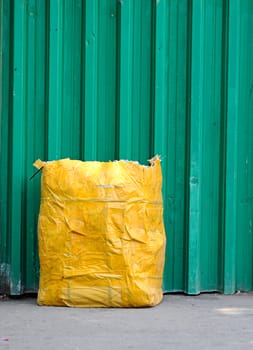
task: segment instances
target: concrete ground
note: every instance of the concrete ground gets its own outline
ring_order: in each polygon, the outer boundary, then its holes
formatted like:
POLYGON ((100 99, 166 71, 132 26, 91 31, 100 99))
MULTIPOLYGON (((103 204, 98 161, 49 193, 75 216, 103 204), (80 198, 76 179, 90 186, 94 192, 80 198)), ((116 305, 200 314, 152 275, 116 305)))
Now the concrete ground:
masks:
POLYGON ((24 297, 18 299, 0 300, 0 349, 23 350, 63 350, 75 350, 80 349, 91 350, 109 350, 142 349, 149 350, 188 349, 253 349, 253 293, 242 293, 231 296, 215 294, 203 294, 199 296, 165 295, 162 303, 154 308, 132 309, 83 309, 48 307, 40 307, 36 305, 36 299, 24 297))

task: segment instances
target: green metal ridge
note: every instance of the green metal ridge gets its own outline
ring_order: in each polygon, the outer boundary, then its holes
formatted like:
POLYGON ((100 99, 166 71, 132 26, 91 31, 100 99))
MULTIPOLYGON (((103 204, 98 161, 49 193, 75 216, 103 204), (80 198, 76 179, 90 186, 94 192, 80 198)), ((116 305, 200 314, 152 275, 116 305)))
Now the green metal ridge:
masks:
POLYGON ((103 161, 114 159, 116 138, 115 134, 116 116, 116 103, 115 99, 116 95, 116 79, 117 35, 116 31, 117 27, 117 17, 118 13, 117 8, 117 3, 113 0, 102 0, 98 9, 98 54, 97 58, 98 78, 97 112, 98 127, 97 142, 97 159, 103 161))
POLYGON ((45 22, 45 16, 46 8, 45 3, 37 0, 31 0, 28 5, 26 15, 27 26, 26 28, 27 44, 26 53, 28 70, 26 79, 27 83, 26 104, 27 106, 25 138, 25 169, 24 173, 25 201, 25 205, 23 217, 24 219, 24 243, 23 270, 25 290, 32 291, 36 289, 38 282, 37 227, 37 213, 39 209, 40 179, 39 175, 29 182, 29 178, 34 171, 32 165, 35 159, 45 159, 45 146, 44 142, 46 129, 44 125, 44 118, 46 111, 45 103, 46 85, 45 71, 46 65, 44 64, 45 60, 46 43, 45 22))
POLYGON ((48 119, 47 124, 48 128, 47 135, 47 144, 48 148, 47 153, 47 160, 52 160, 61 158, 61 147, 63 141, 61 135, 62 123, 63 83, 63 60, 64 58, 63 54, 64 36, 63 38, 64 30, 64 1, 57 0, 55 1, 50 1, 50 12, 49 57, 49 96, 48 119))
POLYGON ((132 114, 133 94, 132 90, 133 82, 133 51, 130 49, 133 45, 133 11, 134 7, 132 1, 119 2, 119 38, 118 42, 119 48, 119 63, 118 61, 119 69, 119 81, 118 85, 119 91, 118 95, 119 103, 118 117, 119 119, 119 158, 124 159, 132 159, 132 126, 133 118, 132 114))
POLYGON ((12 70, 11 33, 12 33, 10 29, 12 23, 11 16, 11 3, 3 0, 0 0, 0 162, 3 166, 1 167, 0 186, 0 216, 1 220, 0 231, 0 283, 3 293, 9 293, 9 284, 8 286, 10 267, 10 247, 8 243, 9 239, 8 228, 8 195, 9 171, 8 173, 9 165, 9 155, 6 151, 9 141, 9 130, 8 125, 10 109, 9 101, 10 99, 10 91, 12 91, 12 83, 10 80, 10 70, 12 70))
POLYGON ((98 133, 98 118, 97 111, 98 89, 98 43, 98 15, 97 17, 98 7, 97 2, 92 0, 87 0, 85 3, 85 38, 83 38, 83 49, 85 53, 85 103, 85 120, 83 125, 85 129, 83 133, 84 137, 84 160, 97 160, 97 149, 98 141, 97 137, 98 133))
POLYGON ((25 155, 24 142, 25 132, 26 110, 26 76, 27 72, 26 59, 26 47, 27 43, 26 32, 26 18, 27 4, 14 0, 14 50, 13 54, 14 60, 13 104, 13 112, 11 128, 12 132, 12 143, 11 154, 12 162, 10 178, 11 176, 10 204, 12 209, 10 213, 10 223, 11 240, 10 247, 10 264, 11 268, 10 277, 10 289, 11 295, 17 295, 22 294, 23 290, 22 281, 22 271, 23 267, 22 260, 23 245, 22 238, 24 226, 23 216, 24 204, 24 192, 25 188, 23 175, 24 171, 24 159, 25 155))
POLYGON ((252 63, 253 57, 251 37, 251 33, 253 29, 253 8, 251 0, 240 3, 240 11, 241 15, 239 25, 239 63, 238 86, 238 149, 237 153, 238 157, 237 168, 238 168, 237 195, 237 221, 238 219, 236 234, 236 257, 235 261, 236 271, 236 290, 241 290, 242 286, 246 290, 252 290, 253 286, 252 278, 253 274, 253 257, 252 253, 253 239, 252 232, 253 210, 253 186, 252 182, 253 170, 252 139, 253 127, 252 119, 253 111, 252 88, 253 74, 252 63))
POLYGON ((62 46, 61 50, 62 54, 62 84, 61 88, 62 100, 58 102, 62 103, 61 110, 61 157, 64 158, 69 157, 73 159, 80 159, 80 120, 81 116, 80 111, 80 87, 81 65, 81 23, 82 19, 81 14, 82 13, 81 8, 82 4, 81 0, 70 0, 64 2, 62 18, 62 46))
POLYGON ((239 30, 240 26, 238 12, 240 9, 237 5, 237 1, 233 0, 229 2, 229 35, 228 48, 229 52, 228 69, 228 81, 227 134, 226 177, 226 215, 225 238, 224 273, 224 294, 230 294, 235 291, 236 283, 236 248, 237 214, 237 195, 238 167, 237 163, 238 159, 238 111, 239 63, 239 42, 240 34, 239 30))
POLYGON ((188 258, 188 270, 187 293, 192 294, 198 294, 200 291, 200 282, 199 278, 200 272, 200 252, 201 204, 202 169, 202 154, 203 140, 202 127, 203 119, 202 115, 203 91, 202 89, 203 79, 203 24, 204 20, 203 15, 203 2, 192 0, 192 40, 191 93, 190 138, 189 191, 189 223, 188 258))
POLYGON ((188 8, 187 1, 178 3, 172 2, 160 1, 156 7, 156 53, 155 108, 154 133, 155 153, 161 154, 162 158, 163 180, 164 208, 164 217, 167 235, 167 241, 166 260, 164 276, 164 291, 181 291, 185 290, 184 276, 186 248, 184 227, 186 218, 184 214, 185 206, 185 178, 186 112, 186 89, 185 89, 187 69, 187 18, 188 8), (180 26, 177 24, 180 18, 180 26))
MULTIPOLYGON (((155 69, 154 112, 154 154, 159 154, 162 158, 163 182, 163 192, 164 214, 164 220, 166 229, 167 241, 167 248, 171 243, 171 233, 168 229, 168 202, 166 197, 167 191, 167 180, 168 175, 167 162, 167 130, 168 126, 167 121, 167 75, 168 73, 166 61, 168 40, 166 28, 167 28, 168 5, 165 1, 161 1, 156 4, 156 9, 155 13, 156 17, 155 58, 155 69)), ((163 290, 167 291, 169 288, 168 280, 165 276, 168 276, 168 269, 171 270, 169 264, 171 260, 167 261, 167 265, 165 265, 163 290)))

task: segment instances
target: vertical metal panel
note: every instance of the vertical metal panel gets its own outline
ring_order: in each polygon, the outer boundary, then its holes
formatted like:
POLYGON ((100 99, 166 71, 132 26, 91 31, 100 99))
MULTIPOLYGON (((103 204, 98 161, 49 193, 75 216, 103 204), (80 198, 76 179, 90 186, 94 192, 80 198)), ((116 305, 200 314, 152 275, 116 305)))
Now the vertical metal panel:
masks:
POLYGON ((126 159, 137 159, 144 163, 153 151, 153 141, 152 137, 153 119, 152 111, 153 103, 152 87, 154 66, 152 51, 153 47, 153 10, 152 1, 145 2, 139 1, 135 3, 131 1, 118 2, 120 23, 119 28, 120 33, 119 44, 119 82, 118 86, 119 92, 119 121, 118 125, 119 141, 119 152, 118 157, 126 159))
POLYGON ((8 243, 9 219, 8 221, 9 205, 8 197, 9 165, 8 147, 9 141, 9 132, 8 117, 11 113, 11 107, 9 103, 9 92, 12 88, 11 79, 9 79, 9 71, 12 70, 12 53, 10 49, 10 40, 11 42, 10 34, 13 21, 12 22, 10 7, 8 3, 0 1, 0 142, 0 160, 3 165, 1 168, 0 185, 0 283, 1 289, 8 291, 10 282, 10 246, 8 243))
POLYGON ((144 162, 156 153, 161 154, 163 171, 164 215, 167 234, 167 243, 164 291, 183 291, 190 294, 197 294, 204 291, 218 291, 227 293, 253 289, 253 84, 253 47, 251 36, 253 29, 253 4, 251 0, 148 0, 85 0, 28 0, 0 0, 0 134, 0 161, 2 165, 0 177, 0 291, 16 295, 37 289, 39 268, 37 250, 37 219, 39 207, 39 175, 28 181, 33 172, 32 163, 37 158, 49 160, 67 157, 88 160, 132 159, 144 162))
POLYGON ((253 130, 252 126, 253 106, 252 92, 253 72, 251 62, 253 57, 252 44, 250 40, 250 33, 253 27, 253 5, 251 1, 230 1, 229 27, 228 84, 228 102, 227 125, 227 177, 226 200, 226 219, 225 242, 225 292, 230 293, 235 289, 252 289, 252 220, 253 216, 252 161, 252 134, 253 130))
POLYGON ((233 0, 230 4, 230 8, 228 24, 230 28, 228 40, 228 93, 227 112, 227 134, 226 183, 226 214, 225 239, 224 272, 224 276, 226 283, 224 287, 225 292, 231 292, 235 289, 236 283, 236 238, 238 218, 237 213, 238 191, 237 185, 238 181, 238 136, 240 127, 238 117, 238 105, 239 81, 238 77, 239 71, 238 67, 239 61, 240 28, 240 16, 237 16, 237 10, 241 14, 236 2, 233 0))
POLYGON ((188 137, 187 132, 189 121, 188 105, 189 81, 189 51, 187 34, 189 29, 191 15, 189 6, 187 1, 160 1, 156 7, 156 52, 155 89, 154 93, 155 103, 154 134, 154 152, 162 155, 165 220, 167 233, 167 256, 165 268, 164 289, 168 291, 182 291, 186 289, 187 233, 188 228, 187 197, 187 171, 188 137))
POLYGON ((221 110, 222 70, 222 21, 226 14, 226 8, 223 1, 192 1, 191 52, 191 93, 189 139, 190 139, 189 164, 189 214, 188 255, 188 276, 187 291, 191 294, 196 294, 203 290, 216 290, 218 282, 218 275, 217 271, 221 272, 220 258, 217 250, 219 243, 219 237, 223 235, 218 226, 219 208, 219 198, 221 191, 221 183, 222 179, 219 172, 220 155, 223 151, 221 147, 221 126, 224 116, 221 110))

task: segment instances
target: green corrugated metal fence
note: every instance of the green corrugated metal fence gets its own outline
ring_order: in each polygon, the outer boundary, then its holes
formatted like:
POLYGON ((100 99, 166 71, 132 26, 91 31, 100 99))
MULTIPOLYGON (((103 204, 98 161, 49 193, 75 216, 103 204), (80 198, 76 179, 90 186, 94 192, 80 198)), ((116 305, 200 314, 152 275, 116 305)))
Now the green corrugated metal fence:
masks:
POLYGON ((164 276, 164 291, 183 291, 192 295, 205 291, 218 291, 226 293, 253 290, 253 47, 253 1, 249 0, 50 0, 0 0, 0 165, 0 292, 15 295, 37 290, 39 269, 37 253, 37 224, 40 190, 40 175, 29 181, 29 177, 34 173, 32 164, 35 159, 51 160, 66 157, 87 160, 131 159, 143 162, 155 154, 161 154, 164 180, 163 186, 167 243, 166 264, 164 276))

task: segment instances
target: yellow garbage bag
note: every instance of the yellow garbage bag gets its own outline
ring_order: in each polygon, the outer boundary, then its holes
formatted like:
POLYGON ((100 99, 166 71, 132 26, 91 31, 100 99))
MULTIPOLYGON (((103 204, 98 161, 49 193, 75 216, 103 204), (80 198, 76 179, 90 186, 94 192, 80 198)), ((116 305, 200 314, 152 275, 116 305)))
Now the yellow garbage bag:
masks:
POLYGON ((33 164, 42 170, 41 189, 41 201, 38 228, 39 241, 40 277, 38 300, 38 305, 47 305, 81 307, 133 307, 154 306, 162 300, 162 280, 165 256, 165 235, 163 221, 163 210, 161 189, 162 181, 160 161, 156 156, 150 166, 143 166, 135 162, 129 161, 100 162, 94 161, 88 162, 66 159, 48 162, 37 161, 33 164))

